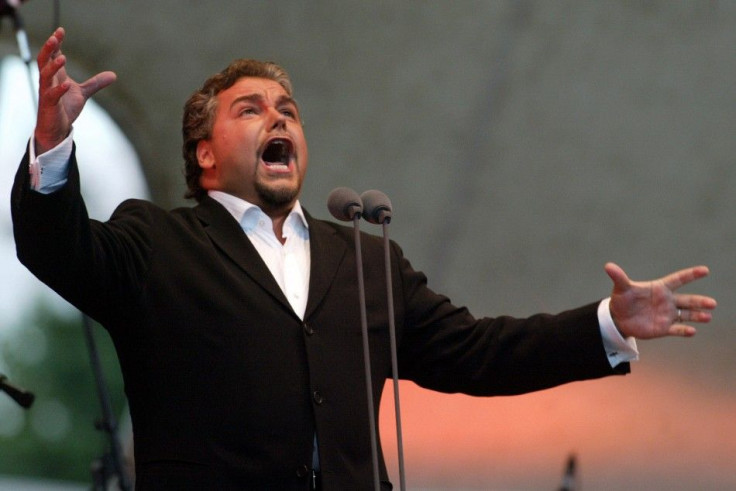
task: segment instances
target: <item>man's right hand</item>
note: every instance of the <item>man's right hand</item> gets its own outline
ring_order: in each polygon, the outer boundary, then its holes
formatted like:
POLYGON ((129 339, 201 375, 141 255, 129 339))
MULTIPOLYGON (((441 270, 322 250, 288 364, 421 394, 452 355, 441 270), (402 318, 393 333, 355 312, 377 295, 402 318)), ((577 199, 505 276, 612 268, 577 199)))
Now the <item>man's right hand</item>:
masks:
POLYGON ((63 141, 70 133, 72 125, 81 112, 87 100, 97 92, 113 83, 117 78, 115 73, 110 71, 101 72, 80 84, 68 77, 65 67, 67 58, 62 54, 61 47, 66 32, 60 27, 50 36, 41 49, 37 58, 39 73, 39 98, 37 120, 34 135, 36 155, 39 155, 53 148, 63 141))

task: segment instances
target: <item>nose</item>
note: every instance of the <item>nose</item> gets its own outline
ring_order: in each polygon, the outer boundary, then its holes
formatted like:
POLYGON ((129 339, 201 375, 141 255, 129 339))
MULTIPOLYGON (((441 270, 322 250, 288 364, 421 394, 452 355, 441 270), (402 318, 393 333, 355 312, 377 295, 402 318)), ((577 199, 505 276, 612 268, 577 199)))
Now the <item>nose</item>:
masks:
POLYGON ((283 114, 275 108, 269 108, 269 112, 271 116, 272 120, 271 127, 272 130, 279 129, 286 129, 286 118, 284 114, 283 114))

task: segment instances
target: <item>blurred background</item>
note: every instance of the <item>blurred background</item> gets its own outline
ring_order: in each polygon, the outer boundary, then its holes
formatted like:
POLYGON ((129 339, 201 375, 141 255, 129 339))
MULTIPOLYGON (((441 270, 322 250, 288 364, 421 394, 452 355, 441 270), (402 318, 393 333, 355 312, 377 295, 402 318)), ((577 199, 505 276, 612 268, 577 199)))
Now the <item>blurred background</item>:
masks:
MULTIPOLYGON (((484 399, 433 393, 402 382, 401 393, 407 479, 409 489, 553 489, 559 487, 568 456, 576 456, 578 485, 584 489, 713 490, 736 489, 736 315, 733 258, 736 235, 736 2, 729 0, 509 1, 210 1, 78 0, 57 5, 51 0, 31 0, 19 6, 33 58, 58 21, 68 30, 65 48, 71 75, 80 80, 107 68, 118 73, 118 82, 97 96, 76 128, 83 182, 93 216, 104 219, 123 197, 143 195, 166 207, 185 205, 180 132, 181 107, 191 91, 238 56, 273 60, 291 73, 306 126, 311 165, 301 203, 315 216, 327 218, 326 196, 336 186, 383 190, 393 201, 391 232, 415 267, 426 272, 431 286, 478 315, 553 313, 606 297, 611 286, 602 266, 615 260, 635 279, 650 279, 693 264, 708 264, 713 275, 687 290, 714 295, 720 303, 712 322, 694 338, 639 342, 641 357, 630 376, 575 384, 518 397, 484 399), (95 171, 114 168, 113 178, 95 171)), ((15 257, 8 205, 9 187, 33 126, 34 111, 27 71, 9 18, 3 18, 0 33, 0 188, 6 197, 0 206, 0 284, 0 373, 36 394, 36 404, 24 411, 0 393, 0 489, 48 489, 52 481, 65 489, 89 488, 90 465, 109 449, 107 438, 93 427, 101 412, 79 315, 22 269, 15 257)), ((125 427, 125 404, 115 356, 103 329, 94 329, 116 415, 125 427)), ((393 481, 398 485, 393 407, 389 389, 381 413, 381 434, 393 481)))

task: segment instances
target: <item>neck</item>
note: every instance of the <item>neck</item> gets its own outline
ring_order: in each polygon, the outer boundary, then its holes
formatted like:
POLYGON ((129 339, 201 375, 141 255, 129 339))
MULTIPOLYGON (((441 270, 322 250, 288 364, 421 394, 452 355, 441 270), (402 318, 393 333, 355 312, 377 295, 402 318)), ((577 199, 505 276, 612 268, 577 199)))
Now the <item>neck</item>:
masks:
POLYGON ((295 203, 292 203, 287 206, 271 208, 261 205, 263 212, 271 218, 274 233, 276 237, 282 244, 286 242, 283 236, 283 228, 286 219, 293 209, 295 203))

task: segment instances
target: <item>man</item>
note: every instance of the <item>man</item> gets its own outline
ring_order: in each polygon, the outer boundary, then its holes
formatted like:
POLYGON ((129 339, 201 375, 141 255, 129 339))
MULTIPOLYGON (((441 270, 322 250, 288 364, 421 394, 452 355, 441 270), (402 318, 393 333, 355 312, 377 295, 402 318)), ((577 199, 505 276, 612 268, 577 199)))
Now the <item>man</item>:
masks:
MULTIPOLYGON (((307 147, 290 82, 280 66, 240 59, 207 81, 186 103, 183 128, 188 194, 199 202, 195 207, 165 211, 146 201, 125 201, 105 224, 88 219, 79 190, 79 178, 71 137, 72 125, 89 97, 115 80, 113 72, 102 72, 80 85, 67 76, 61 46, 65 32, 58 28, 38 54, 40 82, 37 126, 13 188, 12 208, 19 259, 44 282, 108 329, 118 352, 133 421, 137 489, 371 489, 373 480, 364 377, 352 229, 312 218, 297 202, 308 163, 307 147)), ((634 283, 616 264, 605 265, 614 285, 609 299, 555 315, 537 315, 523 320, 506 317, 477 319, 427 288, 425 276, 413 270, 397 245, 392 243, 392 273, 400 376, 435 390, 479 395, 518 394, 569 382, 629 372, 628 361, 637 356, 634 339, 694 335, 695 329, 683 322, 708 322, 716 302, 710 297, 674 293, 677 288, 709 273, 706 267, 688 268, 652 282, 634 283)), ((386 378, 391 374, 383 266, 364 265, 375 413, 386 378)), ((362 248, 367 257, 383 254, 383 241, 364 234, 362 248)), ((387 490, 391 486, 381 457, 380 480, 387 490)))

